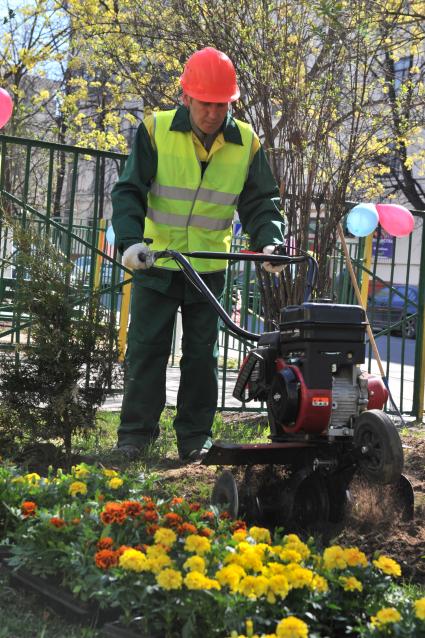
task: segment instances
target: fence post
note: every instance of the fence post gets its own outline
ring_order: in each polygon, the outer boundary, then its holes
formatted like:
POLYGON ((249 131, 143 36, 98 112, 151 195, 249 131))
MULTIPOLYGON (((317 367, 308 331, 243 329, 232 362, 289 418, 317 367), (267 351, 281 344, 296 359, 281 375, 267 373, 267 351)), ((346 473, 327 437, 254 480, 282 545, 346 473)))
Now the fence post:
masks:
POLYGON ((419 292, 418 303, 418 313, 417 324, 414 380, 413 407, 413 413, 417 421, 423 424, 424 413, 425 369, 425 216, 422 216, 422 227, 421 250, 418 288, 419 292))

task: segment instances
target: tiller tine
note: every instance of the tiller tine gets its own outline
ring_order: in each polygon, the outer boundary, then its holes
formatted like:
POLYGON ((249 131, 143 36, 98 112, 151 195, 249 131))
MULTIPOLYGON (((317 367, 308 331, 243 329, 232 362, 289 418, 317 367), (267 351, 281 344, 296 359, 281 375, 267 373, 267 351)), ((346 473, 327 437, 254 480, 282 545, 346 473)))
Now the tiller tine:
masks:
POLYGON ((405 475, 401 474, 399 481, 395 484, 396 493, 399 499, 402 510, 402 518, 406 521, 410 521, 414 519, 414 493, 413 488, 410 482, 405 475))

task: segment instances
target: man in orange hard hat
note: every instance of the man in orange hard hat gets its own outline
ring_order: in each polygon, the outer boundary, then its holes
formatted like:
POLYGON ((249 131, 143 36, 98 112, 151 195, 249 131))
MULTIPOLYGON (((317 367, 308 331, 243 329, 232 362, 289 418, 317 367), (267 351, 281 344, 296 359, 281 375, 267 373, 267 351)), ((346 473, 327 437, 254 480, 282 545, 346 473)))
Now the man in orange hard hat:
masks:
MULTIPOLYGON (((236 208, 244 231, 249 235, 253 249, 270 254, 284 241, 284 219, 280 210, 279 190, 257 136, 249 125, 232 117, 228 106, 240 96, 234 67, 227 55, 209 46, 194 53, 187 61, 180 81, 183 92, 182 105, 174 110, 154 112, 139 126, 133 146, 123 171, 112 192, 114 230, 123 264, 134 271, 131 316, 126 357, 127 368, 117 447, 118 452, 130 458, 136 457, 155 441, 159 433, 159 419, 165 404, 166 367, 171 350, 174 322, 180 307, 183 327, 181 374, 174 425, 180 458, 184 461, 198 460, 211 445, 212 426, 217 405, 218 316, 198 291, 187 281, 174 262, 163 259, 153 263, 143 237, 153 239, 153 250, 173 249, 182 252, 198 251, 229 252, 236 208), (145 253, 145 262, 140 261, 139 253, 145 253)), ((226 262, 209 259, 191 259, 192 265, 219 299, 224 287, 226 262)), ((283 268, 266 262, 263 268, 276 273, 283 268)))

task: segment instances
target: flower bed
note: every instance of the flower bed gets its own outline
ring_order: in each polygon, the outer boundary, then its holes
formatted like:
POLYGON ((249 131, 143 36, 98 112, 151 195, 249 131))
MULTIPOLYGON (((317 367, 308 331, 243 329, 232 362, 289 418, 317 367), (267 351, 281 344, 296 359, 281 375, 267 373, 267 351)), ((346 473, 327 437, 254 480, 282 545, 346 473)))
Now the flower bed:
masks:
POLYGON ((273 538, 268 530, 230 519, 226 513, 178 498, 165 500, 154 498, 154 480, 141 477, 137 480, 107 469, 79 465, 69 474, 51 472, 45 479, 34 473, 23 475, 14 467, 0 466, 0 523, 3 537, 11 546, 10 566, 28 570, 40 578, 53 577, 82 601, 95 603, 102 609, 119 611, 122 626, 127 626, 139 635, 166 638, 267 636, 271 638, 315 638, 353 636, 425 636, 425 598, 411 599, 397 582, 401 575, 399 564, 385 555, 369 558, 357 547, 330 546, 318 552, 312 540, 304 542, 296 535, 275 533, 273 538))

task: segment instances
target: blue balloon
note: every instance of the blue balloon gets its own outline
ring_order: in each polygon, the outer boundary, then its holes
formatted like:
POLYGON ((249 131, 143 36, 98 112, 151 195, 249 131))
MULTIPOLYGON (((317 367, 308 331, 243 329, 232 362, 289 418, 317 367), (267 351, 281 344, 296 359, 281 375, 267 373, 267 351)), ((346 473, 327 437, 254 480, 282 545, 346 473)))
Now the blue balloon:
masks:
POLYGON ((109 244, 113 246, 115 242, 115 235, 114 230, 112 225, 110 225, 106 233, 106 240, 109 244))
POLYGON ((372 233, 378 225, 379 219, 378 211, 373 203, 367 203, 365 204, 358 204, 349 211, 347 218, 347 228, 352 235, 359 237, 364 237, 372 233))

